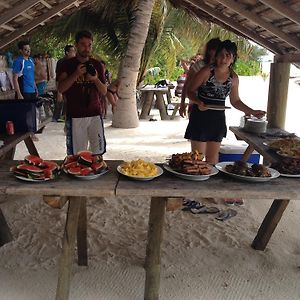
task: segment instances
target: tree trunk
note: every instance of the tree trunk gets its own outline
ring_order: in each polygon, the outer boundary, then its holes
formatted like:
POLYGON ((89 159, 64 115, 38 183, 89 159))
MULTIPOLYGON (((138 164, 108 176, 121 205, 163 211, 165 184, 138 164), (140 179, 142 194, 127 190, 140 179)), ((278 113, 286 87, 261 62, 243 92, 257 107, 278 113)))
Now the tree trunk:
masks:
POLYGON ((136 86, 142 52, 144 47, 148 32, 152 12, 155 0, 140 0, 136 11, 134 12, 135 20, 130 31, 127 49, 126 53, 122 60, 120 65, 118 77, 121 81, 121 84, 119 90, 119 98, 116 110, 113 116, 112 126, 120 128, 133 128, 138 127, 139 124, 136 101, 136 86))

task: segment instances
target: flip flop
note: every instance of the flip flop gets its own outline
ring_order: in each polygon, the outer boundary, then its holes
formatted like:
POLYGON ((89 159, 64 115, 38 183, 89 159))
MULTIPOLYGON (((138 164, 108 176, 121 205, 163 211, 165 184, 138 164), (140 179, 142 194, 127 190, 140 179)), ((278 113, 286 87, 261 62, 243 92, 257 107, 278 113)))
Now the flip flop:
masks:
POLYGON ((235 203, 235 199, 231 198, 225 198, 224 201, 225 205, 229 206, 233 206, 235 203))
POLYGON ((240 199, 235 199, 234 204, 236 206, 244 206, 244 202, 242 198, 240 199))
POLYGON ((184 205, 183 203, 184 207, 183 206, 182 211, 190 211, 192 208, 199 209, 204 206, 202 203, 198 202, 193 200, 192 202, 190 199, 190 202, 186 202, 184 205))
POLYGON ((237 215, 237 211, 236 211, 232 209, 226 209, 228 210, 224 210, 219 213, 216 217, 216 219, 221 221, 225 221, 237 215))
POLYGON ((190 211, 194 214, 214 214, 220 212, 220 210, 216 207, 209 207, 203 206, 200 208, 191 208, 190 211))

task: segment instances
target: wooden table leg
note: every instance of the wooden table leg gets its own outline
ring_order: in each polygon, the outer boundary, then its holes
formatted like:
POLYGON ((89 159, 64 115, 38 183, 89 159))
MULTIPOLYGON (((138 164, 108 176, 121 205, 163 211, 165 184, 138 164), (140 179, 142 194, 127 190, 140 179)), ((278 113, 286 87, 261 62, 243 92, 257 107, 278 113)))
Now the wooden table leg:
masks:
POLYGON ((63 240, 62 253, 59 264, 58 283, 56 293, 56 300, 67 300, 69 296, 70 285, 71 273, 72 262, 74 255, 76 234, 77 230, 82 197, 69 197, 69 204, 63 240))
POLYGON ((13 238, 9 227, 2 212, 1 207, 0 209, 0 247, 9 242, 12 241, 13 238))
POLYGON ((249 144, 242 156, 242 159, 241 160, 245 162, 247 162, 251 155, 254 150, 254 147, 250 145, 249 144))
POLYGON ((24 141, 29 153, 32 155, 39 156, 38 152, 33 142, 31 137, 30 136, 25 139, 24 140, 24 141))
POLYGON ((163 96, 164 95, 160 92, 155 92, 156 96, 157 106, 160 112, 161 120, 169 120, 170 118, 170 116, 168 116, 166 107, 165 102, 163 96))
POLYGON ((144 99, 142 108, 140 116, 139 120, 140 119, 146 119, 148 116, 151 110, 152 105, 154 96, 154 92, 152 91, 143 91, 142 94, 144 99))
POLYGON ((149 220, 148 235, 148 239, 146 253, 145 269, 146 273, 144 300, 159 300, 160 273, 160 251, 163 233, 163 229, 165 212, 166 202, 167 198, 153 197, 151 201, 149 220))
POLYGON ((266 247, 270 239, 286 208, 290 200, 283 200, 277 199, 273 201, 273 202, 259 229, 257 234, 251 245, 255 250, 264 250, 266 247))
POLYGON ((87 213, 86 202, 86 198, 84 197, 81 202, 81 204, 78 223, 77 234, 77 241, 78 261, 78 265, 82 266, 86 266, 88 265, 87 244, 87 213))

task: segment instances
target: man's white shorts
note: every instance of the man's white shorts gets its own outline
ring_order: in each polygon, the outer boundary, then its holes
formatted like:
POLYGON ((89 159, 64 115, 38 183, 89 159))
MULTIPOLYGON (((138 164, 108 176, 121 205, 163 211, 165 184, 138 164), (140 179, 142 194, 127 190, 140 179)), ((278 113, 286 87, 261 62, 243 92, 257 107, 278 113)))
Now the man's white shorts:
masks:
POLYGON ((66 123, 66 137, 67 155, 73 155, 80 151, 86 150, 90 150, 93 154, 100 155, 104 154, 106 151, 106 142, 104 134, 104 130, 103 121, 100 116, 92 116, 94 117, 76 118, 67 118, 66 123))

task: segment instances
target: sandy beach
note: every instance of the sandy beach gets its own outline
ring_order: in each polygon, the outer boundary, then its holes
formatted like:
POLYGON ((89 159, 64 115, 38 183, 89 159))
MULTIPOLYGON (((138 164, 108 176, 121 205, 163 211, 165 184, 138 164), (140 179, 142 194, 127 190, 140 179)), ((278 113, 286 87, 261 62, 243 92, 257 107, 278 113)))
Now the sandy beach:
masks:
MULTIPOLYGON (((197 215, 179 210, 166 213, 166 218, 162 248, 162 259, 160 300, 228 300, 253 299, 258 300, 300 299, 300 240, 298 235, 300 206, 300 201, 291 201, 284 214, 265 251, 255 251, 250 246, 260 224, 270 206, 270 201, 247 200, 242 207, 233 207, 239 214, 226 222, 217 221, 214 215, 197 215)), ((145 274, 143 267, 145 254, 150 197, 124 198, 112 197, 99 199, 88 199, 88 237, 89 267, 79 267, 74 264, 71 285, 70 299, 79 300, 143 300, 145 274)), ((46 300, 55 298, 58 260, 61 253, 61 245, 66 213, 66 207, 60 210, 51 208, 44 203, 40 197, 25 197, 0 198, 0 204, 13 234, 14 240, 0 248, 0 300, 46 300)), ((141 158, 156 162, 162 162, 173 153, 178 153, 190 150, 190 145, 183 137, 188 120, 179 118, 173 121, 160 121, 157 111, 152 110, 156 122, 141 121, 139 127, 134 129, 119 129, 110 127, 110 116, 105 121, 105 129, 107 141, 107 152, 103 158, 129 160, 141 158)), ((62 123, 52 123, 47 126, 36 145, 41 157, 45 159, 63 159, 65 155, 65 139, 62 123)), ((259 77, 241 77, 240 82, 240 97, 253 108, 266 109, 267 105, 268 84, 259 77)), ((286 130, 300 134, 300 127, 297 117, 299 110, 299 94, 300 86, 291 78, 287 114, 286 130)), ((227 112, 227 125, 238 125, 242 113, 232 109, 227 112)), ((210 205, 222 209, 227 208, 221 199, 201 200, 210 205)), ((20 144, 17 148, 16 159, 23 159, 27 152, 24 145, 20 144)), ((224 143, 234 142, 234 135, 230 132, 224 143)))

